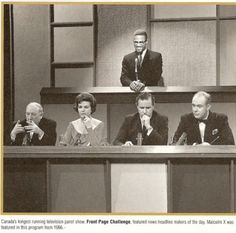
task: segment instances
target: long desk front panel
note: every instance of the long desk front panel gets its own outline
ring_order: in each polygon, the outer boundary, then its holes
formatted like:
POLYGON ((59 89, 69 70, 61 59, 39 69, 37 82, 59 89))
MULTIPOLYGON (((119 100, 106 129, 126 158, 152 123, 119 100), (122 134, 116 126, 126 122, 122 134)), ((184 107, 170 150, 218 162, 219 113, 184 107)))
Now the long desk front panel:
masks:
POLYGON ((210 213, 235 212, 236 184, 236 146, 213 146, 209 147, 199 146, 195 147, 189 146, 143 146, 125 147, 112 146, 108 147, 88 147, 84 148, 66 147, 4 147, 4 212, 71 212, 90 213, 97 212, 102 213, 106 212, 139 213, 180 213, 210 213))

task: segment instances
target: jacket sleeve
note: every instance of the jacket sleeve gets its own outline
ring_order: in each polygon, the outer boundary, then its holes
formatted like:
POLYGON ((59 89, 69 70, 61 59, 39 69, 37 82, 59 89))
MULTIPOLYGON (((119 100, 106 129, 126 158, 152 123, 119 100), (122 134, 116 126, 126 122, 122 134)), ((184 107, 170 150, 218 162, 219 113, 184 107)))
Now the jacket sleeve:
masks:
POLYGON ((130 127, 130 125, 129 125, 127 117, 126 117, 124 121, 119 130, 118 134, 113 143, 115 145, 122 145, 127 141, 128 137, 128 130, 130 127))
POLYGON ((168 119, 167 117, 163 117, 162 121, 158 130, 157 130, 155 126, 151 126, 154 128, 149 136, 147 135, 143 140, 143 144, 146 145, 166 145, 168 140, 168 119))
POLYGON ((161 81, 162 77, 162 64, 163 66, 162 60, 162 56, 160 53, 155 59, 153 63, 153 75, 150 77, 152 78, 151 83, 152 83, 158 86, 158 85, 160 86, 164 86, 164 82, 162 79, 161 81), (163 83, 161 83, 162 81, 163 83))
POLYGON ((222 116, 222 118, 221 123, 222 121, 221 129, 222 129, 220 134, 221 140, 220 140, 222 145, 235 145, 234 139, 231 128, 230 127, 228 121, 228 117, 226 115, 222 116))
POLYGON ((41 140, 41 145, 55 145, 57 137, 56 128, 56 122, 54 121, 50 121, 50 123, 48 123, 44 129, 41 129, 44 131, 44 135, 42 139, 41 140))
MULTIPOLYGON (((11 139, 11 134, 10 132, 9 139, 9 144, 13 146, 20 146, 22 145, 22 141, 25 134, 26 133, 21 133, 17 134, 15 139, 13 142, 11 139)), ((14 122, 12 126, 11 133, 16 124, 16 122, 14 122)), ((21 121, 20 123, 22 123, 21 121)))
POLYGON ((171 144, 176 144, 183 133, 184 131, 185 133, 185 127, 184 118, 185 117, 181 116, 180 122, 177 129, 175 133, 171 144))
POLYGON ((63 143, 66 145, 73 145, 75 143, 73 137, 72 138, 73 126, 72 124, 71 121, 67 127, 66 131, 63 136, 63 143))
POLYGON ((124 56, 122 63, 122 68, 121 75, 120 79, 122 86, 130 86, 130 84, 132 81, 130 77, 131 77, 130 69, 130 65, 127 59, 124 56))

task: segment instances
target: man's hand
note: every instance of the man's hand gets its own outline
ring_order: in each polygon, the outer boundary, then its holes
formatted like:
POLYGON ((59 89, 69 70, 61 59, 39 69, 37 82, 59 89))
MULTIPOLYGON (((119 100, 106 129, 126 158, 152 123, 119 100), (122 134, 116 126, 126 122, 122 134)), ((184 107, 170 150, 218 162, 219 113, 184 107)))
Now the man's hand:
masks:
POLYGON ((197 143, 193 143, 193 146, 201 145, 205 146, 212 145, 207 142, 203 142, 199 144, 197 143))
POLYGON ((19 120, 18 120, 11 132, 11 139, 14 141, 16 137, 17 134, 25 132, 25 130, 23 126, 19 123, 21 121, 19 120))
POLYGON ((205 146, 212 145, 207 142, 203 142, 200 144, 198 145, 203 145, 205 146))
POLYGON ((150 117, 144 114, 141 119, 142 123, 146 128, 147 129, 149 129, 151 127, 150 122, 150 117))
POLYGON ((44 134, 44 132, 39 128, 37 124, 36 124, 32 121, 27 121, 28 125, 24 127, 25 129, 28 133, 32 133, 37 134, 39 138, 42 138, 44 134))
POLYGON ((130 89, 136 92, 142 91, 145 87, 145 86, 142 82, 138 81, 134 81, 130 83, 130 89))
POLYGON ((83 122, 87 129, 88 128, 92 128, 92 125, 91 118, 85 115, 84 115, 82 119, 83 122))
POLYGON ((127 141, 121 146, 133 146, 133 143, 131 141, 127 141))
POLYGON ((144 114, 141 119, 143 126, 145 126, 147 130, 147 136, 149 136, 153 130, 153 128, 150 124, 150 119, 152 119, 148 116, 144 114))

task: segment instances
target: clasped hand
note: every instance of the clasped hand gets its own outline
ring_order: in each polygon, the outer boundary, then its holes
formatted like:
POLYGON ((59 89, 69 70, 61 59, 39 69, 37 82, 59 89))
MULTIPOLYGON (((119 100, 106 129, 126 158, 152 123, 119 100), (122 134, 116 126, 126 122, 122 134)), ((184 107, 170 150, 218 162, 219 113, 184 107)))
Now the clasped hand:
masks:
POLYGON ((195 143, 193 143, 193 146, 201 145, 206 146, 211 145, 211 144, 207 142, 203 142, 199 144, 195 143))
POLYGON ((25 131, 24 127, 20 124, 20 120, 18 120, 13 129, 11 133, 11 135, 14 139, 15 138, 17 134, 25 132, 25 131))
POLYGON ((37 124, 36 124, 32 121, 27 121, 27 124, 29 125, 24 126, 25 131, 29 133, 32 133, 40 135, 38 136, 40 137, 43 133, 43 131, 39 128, 37 124))
POLYGON ((145 87, 145 86, 142 82, 138 80, 139 81, 134 81, 130 83, 130 89, 136 92, 142 91, 145 87))
POLYGON ((87 128, 92 128, 92 124, 91 119, 89 116, 84 115, 81 119, 82 119, 82 121, 86 127, 87 128))
POLYGON ((150 122, 150 117, 144 114, 141 118, 141 121, 144 127, 145 125, 146 129, 149 129, 151 127, 150 122))
POLYGON ((121 146, 133 146, 133 143, 131 141, 127 141, 121 146))

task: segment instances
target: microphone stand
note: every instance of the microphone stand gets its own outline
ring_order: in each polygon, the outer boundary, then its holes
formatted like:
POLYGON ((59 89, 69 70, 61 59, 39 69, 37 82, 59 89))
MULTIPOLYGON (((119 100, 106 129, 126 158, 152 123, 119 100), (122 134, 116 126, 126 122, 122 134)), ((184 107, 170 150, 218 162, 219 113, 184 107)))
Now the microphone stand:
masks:
POLYGON ((138 75, 138 60, 139 59, 135 58, 135 73, 136 81, 138 81, 139 80, 138 75))

